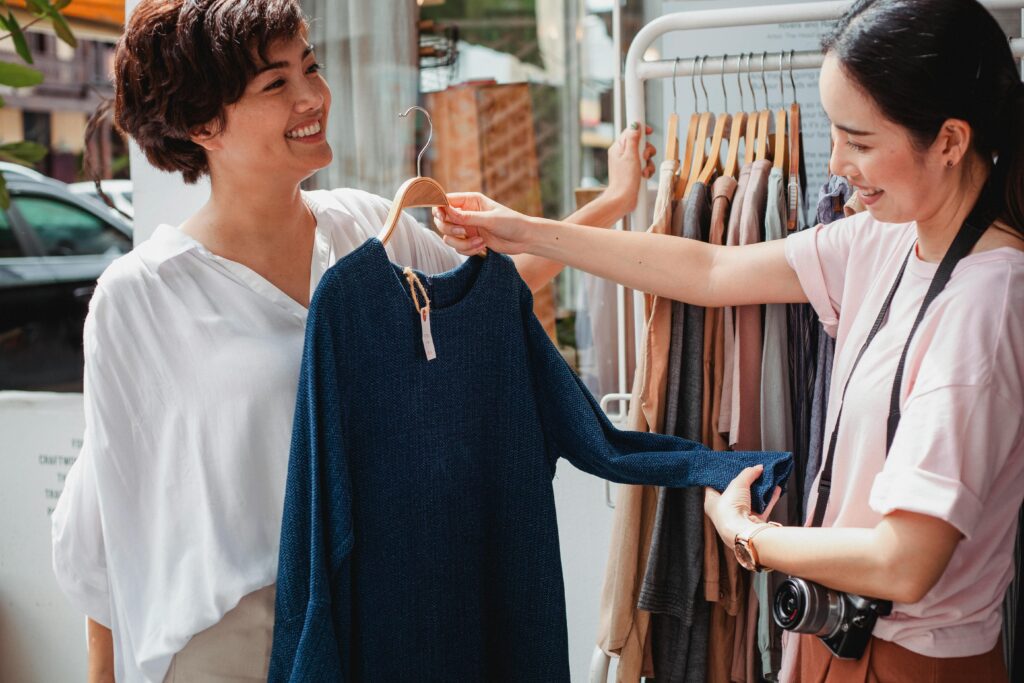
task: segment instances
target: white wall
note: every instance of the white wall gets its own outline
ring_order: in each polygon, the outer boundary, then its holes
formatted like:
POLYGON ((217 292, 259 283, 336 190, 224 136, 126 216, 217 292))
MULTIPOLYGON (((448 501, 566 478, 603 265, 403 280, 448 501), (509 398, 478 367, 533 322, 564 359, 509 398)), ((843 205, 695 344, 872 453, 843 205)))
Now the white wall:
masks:
POLYGON ((70 606, 57 586, 51 567, 50 516, 64 484, 64 478, 79 453, 84 425, 81 394, 52 394, 40 392, 0 392, 0 681, 20 682, 84 681, 86 668, 85 618, 70 606))

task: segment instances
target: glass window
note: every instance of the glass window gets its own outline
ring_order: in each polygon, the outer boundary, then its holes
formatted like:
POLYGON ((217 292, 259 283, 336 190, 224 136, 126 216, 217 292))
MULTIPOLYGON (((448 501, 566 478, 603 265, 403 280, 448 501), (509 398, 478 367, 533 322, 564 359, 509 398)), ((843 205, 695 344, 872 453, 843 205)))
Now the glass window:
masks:
POLYGON ((46 255, 55 256, 84 255, 112 253, 125 253, 131 249, 131 240, 126 236, 95 215, 65 202, 49 197, 14 197, 12 201, 23 218, 35 231, 46 255))
POLYGON ((22 250, 14 234, 5 211, 0 210, 0 258, 7 258, 24 256, 22 250))

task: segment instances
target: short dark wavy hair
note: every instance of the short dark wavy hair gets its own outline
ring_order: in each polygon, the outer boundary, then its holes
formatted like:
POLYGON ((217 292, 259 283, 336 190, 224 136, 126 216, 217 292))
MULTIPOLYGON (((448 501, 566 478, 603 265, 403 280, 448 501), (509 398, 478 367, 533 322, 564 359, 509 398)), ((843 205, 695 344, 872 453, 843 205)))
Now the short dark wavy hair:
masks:
POLYGON ((134 139, 152 165, 167 172, 181 172, 186 183, 192 184, 210 171, 204 148, 191 141, 189 134, 198 126, 211 123, 216 129, 224 125, 225 107, 238 101, 261 64, 267 63, 266 52, 272 42, 308 32, 308 26, 297 0, 142 0, 133 11, 116 49, 114 68, 114 122, 121 131, 134 139))

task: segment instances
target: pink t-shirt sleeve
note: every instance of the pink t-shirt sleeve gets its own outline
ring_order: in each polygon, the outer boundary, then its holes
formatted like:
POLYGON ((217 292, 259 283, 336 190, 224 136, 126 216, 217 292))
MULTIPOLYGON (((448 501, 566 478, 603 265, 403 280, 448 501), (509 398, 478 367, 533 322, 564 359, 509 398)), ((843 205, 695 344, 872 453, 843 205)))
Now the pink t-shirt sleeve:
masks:
POLYGON ((831 336, 836 337, 852 236, 855 231, 855 223, 862 222, 857 216, 825 225, 820 224, 813 228, 795 233, 786 239, 785 250, 787 261, 796 273, 809 302, 816 311, 825 330, 831 336))
POLYGON ((981 519, 985 503, 1021 437, 1021 416, 1019 410, 1011 411, 1012 402, 1001 395, 990 384, 978 386, 945 386, 911 397, 902 410, 902 418, 884 468, 876 477, 870 493, 869 506, 883 516, 897 510, 924 514, 944 520, 954 526, 967 538, 971 538, 981 519))
POLYGON ((926 514, 949 522, 969 539, 979 530, 986 509, 991 514, 993 500, 1001 499, 1007 486, 1019 489, 1023 464, 1020 457, 1024 434, 1022 372, 1024 365, 1024 324, 1017 312, 1024 306, 1024 296, 1020 291, 1020 269, 1001 260, 998 253, 975 255, 966 271, 957 271, 943 294, 935 301, 917 333, 908 356, 900 423, 883 470, 876 476, 869 497, 870 508, 883 515, 899 510, 926 514))

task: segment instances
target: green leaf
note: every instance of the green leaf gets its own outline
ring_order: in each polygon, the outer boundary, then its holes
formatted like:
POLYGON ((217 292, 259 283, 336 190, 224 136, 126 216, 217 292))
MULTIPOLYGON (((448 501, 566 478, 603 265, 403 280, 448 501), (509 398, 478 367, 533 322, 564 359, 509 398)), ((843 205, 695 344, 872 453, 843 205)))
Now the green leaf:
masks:
POLYGON ((2 174, 0 174, 0 208, 5 210, 10 208, 10 197, 6 188, 6 182, 2 174))
POLYGON ((59 11, 65 8, 71 4, 71 0, 58 0, 52 4, 53 10, 59 11))
POLYGON ((18 64, 6 62, 0 62, 0 84, 15 87, 25 87, 37 85, 43 81, 44 77, 42 73, 36 69, 18 64))
POLYGON ((5 23, 5 27, 10 33, 17 52, 22 59, 29 64, 33 64, 34 62, 23 32, 13 14, 9 11, 7 19, 5 23))
POLYGON ((25 165, 30 166, 42 160, 48 152, 47 148, 34 142, 26 141, 20 141, 18 142, 0 144, 0 155, 6 160, 25 165))
POLYGON ((64 17, 54 10, 50 10, 49 14, 52 25, 57 36, 68 45, 73 48, 77 47, 77 41, 72 32, 64 17))
POLYGON ((49 13, 52 8, 47 0, 27 0, 26 4, 26 8, 30 9, 34 8, 34 13, 39 16, 43 16, 49 13), (30 4, 32 8, 29 7, 30 4))

